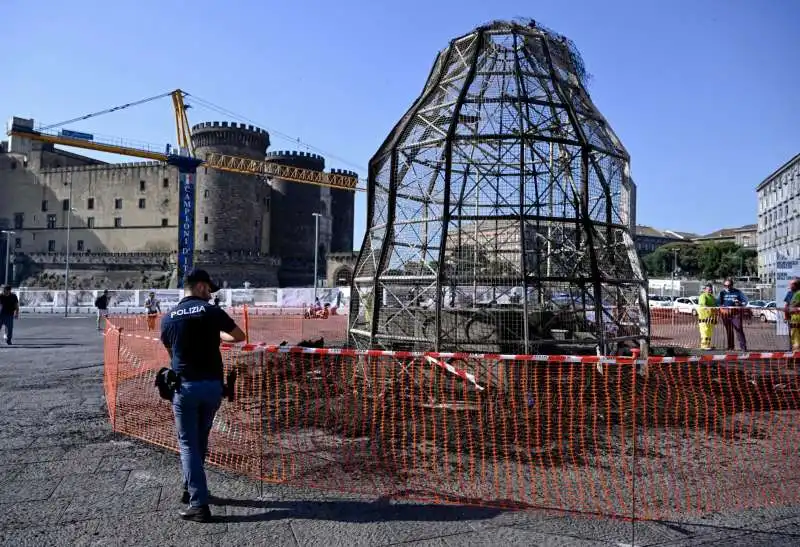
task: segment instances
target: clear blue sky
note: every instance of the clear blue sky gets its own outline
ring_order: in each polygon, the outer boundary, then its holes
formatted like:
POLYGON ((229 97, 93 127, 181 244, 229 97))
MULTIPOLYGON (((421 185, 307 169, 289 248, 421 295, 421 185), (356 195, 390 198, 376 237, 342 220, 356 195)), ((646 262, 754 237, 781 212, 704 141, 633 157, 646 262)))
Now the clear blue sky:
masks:
MULTIPOLYGON (((0 61, 0 116, 20 115, 52 123, 179 87, 269 128, 291 135, 350 163, 328 157, 328 167, 356 168, 364 177, 370 156, 420 91, 437 51, 454 37, 492 19, 531 17, 575 41, 592 76, 589 93, 631 154, 633 175, 638 185, 638 221, 653 226, 706 233, 721 228, 756 222, 756 184, 800 149, 800 3, 794 0, 620 1, 404 0, 400 2, 232 0, 228 2, 151 0, 120 2, 77 0, 3 0, 0 21, 3 51, 0 61)), ((76 124, 71 128, 160 144, 175 141, 170 100, 76 124)), ((365 194, 357 199, 355 246, 359 246, 365 224, 365 194)), ((200 108, 190 111, 192 123, 225 118, 200 108)), ((293 144, 273 134, 273 149, 291 148, 293 144)))

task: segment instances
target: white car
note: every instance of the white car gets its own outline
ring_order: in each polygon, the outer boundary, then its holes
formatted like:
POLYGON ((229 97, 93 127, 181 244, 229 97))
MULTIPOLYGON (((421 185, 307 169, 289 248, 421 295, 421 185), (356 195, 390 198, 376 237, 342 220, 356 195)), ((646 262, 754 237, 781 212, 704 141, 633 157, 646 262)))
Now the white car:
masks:
POLYGON ((676 298, 672 307, 675 313, 689 314, 697 316, 698 310, 698 297, 682 297, 676 298))
POLYGON ((753 309, 753 315, 763 322, 777 322, 779 316, 783 318, 783 310, 777 308, 776 302, 772 301, 762 307, 753 309))

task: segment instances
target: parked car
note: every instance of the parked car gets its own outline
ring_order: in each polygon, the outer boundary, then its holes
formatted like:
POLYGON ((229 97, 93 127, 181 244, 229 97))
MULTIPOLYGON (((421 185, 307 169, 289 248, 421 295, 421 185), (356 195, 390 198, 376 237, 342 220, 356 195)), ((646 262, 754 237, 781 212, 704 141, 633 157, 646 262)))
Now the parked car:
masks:
POLYGON ((651 308, 657 308, 670 307, 673 305, 673 301, 672 297, 666 296, 652 295, 648 295, 648 306, 651 308))
POLYGON ((783 310, 777 308, 777 303, 773 301, 766 303, 763 307, 752 310, 756 317, 763 322, 777 322, 779 316, 782 317, 783 310))
POLYGON ((691 297, 680 297, 675 299, 673 306, 674 313, 689 314, 696 316, 697 314, 698 301, 698 297, 693 296, 691 297))
POLYGON ((747 307, 750 308, 762 308, 766 306, 768 302, 763 300, 753 300, 748 302, 747 307))

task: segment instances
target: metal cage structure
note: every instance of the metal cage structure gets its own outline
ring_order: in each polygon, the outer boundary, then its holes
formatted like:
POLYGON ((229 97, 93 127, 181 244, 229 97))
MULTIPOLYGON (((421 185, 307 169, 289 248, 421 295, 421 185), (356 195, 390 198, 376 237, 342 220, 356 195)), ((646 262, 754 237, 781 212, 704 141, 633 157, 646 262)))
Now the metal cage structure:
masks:
POLYGON ((586 73, 580 56, 571 41, 533 22, 496 21, 453 40, 438 55, 423 90, 374 155, 369 164, 367 229, 353 275, 349 328, 350 344, 358 348, 430 351, 521 353, 592 352, 613 353, 621 343, 640 344, 650 339, 645 277, 631 237, 635 229, 635 186, 630 175, 628 153, 591 100, 585 86, 586 73))

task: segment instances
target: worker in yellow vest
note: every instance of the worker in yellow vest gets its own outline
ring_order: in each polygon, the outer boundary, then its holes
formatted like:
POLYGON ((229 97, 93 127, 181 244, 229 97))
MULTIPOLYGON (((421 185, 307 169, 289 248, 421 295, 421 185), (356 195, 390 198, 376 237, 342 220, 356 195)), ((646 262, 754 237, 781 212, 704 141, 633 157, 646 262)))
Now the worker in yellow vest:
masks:
POLYGON ((712 345, 712 338, 715 325, 717 321, 716 312, 716 300, 713 294, 713 285, 709 282, 698 297, 698 310, 697 315, 700 334, 700 349, 705 350, 709 350, 714 349, 712 345))
POLYGON ((792 351, 796 352, 800 351, 800 280, 794 278, 789 287, 792 292, 792 296, 787 309, 789 316, 790 338, 792 347, 792 351))

